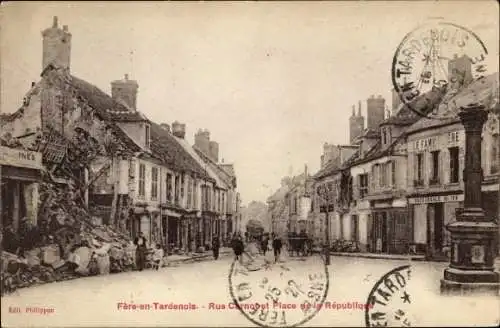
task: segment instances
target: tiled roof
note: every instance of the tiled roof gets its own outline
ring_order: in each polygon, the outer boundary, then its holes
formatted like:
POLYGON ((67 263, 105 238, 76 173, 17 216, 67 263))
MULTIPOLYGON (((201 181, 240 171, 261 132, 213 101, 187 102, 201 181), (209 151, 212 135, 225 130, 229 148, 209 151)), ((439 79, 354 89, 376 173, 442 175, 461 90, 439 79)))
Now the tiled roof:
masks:
POLYGON ((198 152, 195 151, 188 142, 184 139, 178 138, 174 136, 175 139, 192 158, 196 161, 198 165, 200 165, 215 182, 217 187, 227 189, 228 185, 220 178, 219 174, 215 171, 213 166, 203 160, 198 152))
MULTIPOLYGON (((360 158, 360 153, 359 148, 353 155, 346 160, 342 166, 342 168, 350 167, 352 164, 360 158)), ((372 149, 375 148, 374 146, 372 149)))
POLYGON ((208 156, 207 156, 200 150, 195 146, 191 147, 191 148, 204 162, 208 164, 215 173, 227 186, 228 187, 232 186, 233 179, 234 177, 229 175, 229 174, 216 163, 208 156))
POLYGON ((465 106, 474 103, 482 103, 488 109, 494 109, 498 106, 499 100, 499 76, 498 72, 476 80, 455 94, 452 90, 443 96, 444 98, 435 111, 437 117, 433 118, 423 118, 408 128, 407 133, 411 133, 426 129, 455 123, 459 121, 457 114, 461 106, 465 106))
POLYGON ((182 171, 189 171, 195 173, 204 178, 210 181, 214 180, 207 175, 203 167, 200 166, 196 161, 184 148, 175 138, 173 135, 154 122, 150 122, 151 128, 150 134, 151 140, 150 148, 154 156, 159 158, 161 160, 168 166, 174 169, 182 171))
MULTIPOLYGON (((141 149, 123 130, 116 125, 111 123, 118 122, 136 122, 149 121, 146 116, 138 111, 132 110, 125 105, 117 101, 97 87, 85 81, 74 76, 70 76, 70 83, 76 90, 77 96, 79 96, 91 107, 97 112, 95 113, 108 123, 117 137, 124 142, 132 151, 140 151, 141 149)), ((151 128, 150 134, 151 140, 151 149, 153 156, 164 162, 167 166, 180 171, 189 171, 195 173, 212 181, 206 174, 204 170, 183 148, 175 139, 175 137, 154 122, 150 122, 151 128)))
POLYGON ((362 135, 365 138, 378 138, 380 136, 379 131, 379 129, 373 129, 369 128, 365 130, 362 135))
POLYGON ((84 99, 90 107, 92 107, 101 118, 108 121, 133 122, 147 121, 147 118, 139 112, 128 108, 123 104, 117 101, 97 87, 85 81, 74 76, 70 76, 70 83, 75 89, 77 95, 84 99))
POLYGON ((396 145, 406 138, 406 134, 404 133, 397 137, 386 149, 382 149, 380 141, 375 144, 362 158, 357 157, 352 160, 345 163, 344 167, 347 168, 351 167, 355 165, 365 163, 382 157, 391 155, 396 145))
POLYGON ((334 158, 325 164, 324 168, 320 169, 314 176, 314 179, 320 179, 324 177, 326 177, 334 173, 339 170, 340 167, 339 158, 334 158))
POLYGON ((233 177, 235 176, 234 164, 219 164, 220 167, 229 175, 233 177))
POLYGON ((129 150, 133 152, 139 152, 142 150, 140 146, 135 143, 124 131, 115 124, 111 123, 108 123, 108 127, 112 130, 111 131, 120 142, 122 142, 125 147, 129 150))

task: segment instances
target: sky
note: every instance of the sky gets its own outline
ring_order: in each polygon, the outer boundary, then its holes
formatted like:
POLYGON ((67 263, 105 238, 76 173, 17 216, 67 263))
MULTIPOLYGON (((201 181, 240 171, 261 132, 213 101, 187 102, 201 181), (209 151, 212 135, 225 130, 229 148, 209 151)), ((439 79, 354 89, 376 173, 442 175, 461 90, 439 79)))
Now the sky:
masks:
POLYGON ((52 25, 52 16, 58 16, 60 25, 68 25, 72 36, 71 73, 110 93, 110 82, 127 74, 139 84, 138 109, 154 122, 171 124, 175 120, 186 124, 186 137, 192 144, 194 133, 201 128, 210 130, 212 140, 219 142, 220 156, 227 163, 234 163, 243 204, 253 201, 264 201, 279 187, 282 176, 302 173, 306 164, 310 173, 318 171, 324 143, 348 144, 348 121, 352 106, 362 100, 362 112, 365 116, 366 99, 371 95, 382 95, 391 107, 391 65, 396 49, 407 33, 423 22, 438 17, 468 28, 476 33, 488 48, 493 71, 498 71, 498 5, 496 1, 392 2, 147 2, 136 2, 22 2, 2 3, 1 12, 0 49, 1 112, 12 112, 19 108, 31 82, 39 80, 42 58, 42 30, 52 25))

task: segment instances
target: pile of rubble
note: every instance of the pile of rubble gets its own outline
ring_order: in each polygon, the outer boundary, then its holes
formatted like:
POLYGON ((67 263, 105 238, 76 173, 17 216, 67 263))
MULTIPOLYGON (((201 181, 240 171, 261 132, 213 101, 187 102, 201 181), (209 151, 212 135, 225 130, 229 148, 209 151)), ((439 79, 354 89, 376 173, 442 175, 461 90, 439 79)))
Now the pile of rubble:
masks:
POLYGON ((8 227, 2 237, 3 246, 1 276, 2 292, 10 292, 16 289, 49 282, 73 279, 78 277, 112 273, 133 270, 135 261, 135 247, 129 237, 118 232, 109 226, 96 224, 77 197, 79 197, 71 185, 58 185, 50 183, 43 183, 40 188, 41 202, 37 225, 32 225, 26 220, 21 220, 18 234, 8 227))

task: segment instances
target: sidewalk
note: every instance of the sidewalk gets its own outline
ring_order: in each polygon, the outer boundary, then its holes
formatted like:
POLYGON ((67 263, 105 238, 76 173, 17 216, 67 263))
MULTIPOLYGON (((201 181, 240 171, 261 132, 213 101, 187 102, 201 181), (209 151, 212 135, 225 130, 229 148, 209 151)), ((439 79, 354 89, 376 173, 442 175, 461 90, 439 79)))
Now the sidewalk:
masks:
MULTIPOLYGON (((433 262, 447 262, 449 261, 426 260, 424 255, 403 255, 391 254, 369 253, 364 253, 360 252, 356 253, 340 252, 331 252, 330 255, 333 256, 356 257, 357 258, 380 259, 397 260, 422 261, 433 262)), ((500 256, 497 256, 494 261, 494 265, 495 271, 500 272, 500 256)))
MULTIPOLYGON (((189 255, 178 255, 176 254, 167 256, 166 259, 168 264, 178 264, 182 263, 202 261, 213 257, 213 255, 212 251, 207 251, 203 253, 193 253, 189 255)), ((223 257, 222 256, 230 254, 232 252, 231 248, 226 247, 222 247, 219 252, 219 256, 223 257)))
POLYGON ((425 261, 425 255, 415 255, 393 254, 372 253, 354 252, 351 253, 347 252, 331 252, 330 255, 333 256, 339 256, 354 257, 361 258, 378 259, 401 260, 424 261, 425 261))

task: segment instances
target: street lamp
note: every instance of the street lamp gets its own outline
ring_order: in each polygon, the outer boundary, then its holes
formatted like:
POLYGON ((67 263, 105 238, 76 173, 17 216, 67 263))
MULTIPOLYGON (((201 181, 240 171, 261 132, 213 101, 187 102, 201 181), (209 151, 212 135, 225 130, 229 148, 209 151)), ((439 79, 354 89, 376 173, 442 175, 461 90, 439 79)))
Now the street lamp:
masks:
POLYGON ((498 295, 500 287, 500 275, 494 271, 494 267, 496 234, 498 233, 498 227, 492 218, 486 217, 482 207, 481 194, 482 173, 481 162, 481 135, 483 126, 487 119, 487 113, 482 105, 472 104, 466 107, 462 107, 458 115, 465 129, 465 167, 463 176, 464 184, 464 207, 457 210, 456 221, 448 225, 447 229, 451 232, 452 245, 450 262, 449 267, 444 270, 444 276, 441 280, 441 293, 484 291, 498 295))

